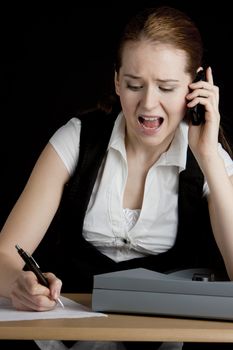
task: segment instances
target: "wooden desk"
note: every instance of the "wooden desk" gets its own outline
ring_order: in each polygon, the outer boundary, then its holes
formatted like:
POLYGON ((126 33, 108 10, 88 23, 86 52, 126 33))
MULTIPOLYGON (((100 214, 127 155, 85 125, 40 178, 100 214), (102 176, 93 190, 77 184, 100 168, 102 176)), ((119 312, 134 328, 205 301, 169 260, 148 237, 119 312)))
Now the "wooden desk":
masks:
MULTIPOLYGON (((34 321, 20 321, 0 322, 0 339, 41 339, 76 340, 137 341, 171 341, 180 342, 184 341, 191 342, 233 342, 233 322, 181 319, 161 317, 130 315, 123 315, 111 314, 107 317, 100 317, 76 319, 32 320, 34 321)), ((82 304, 90 306, 91 299, 91 295, 83 294, 67 294, 66 296, 71 298, 82 304)))

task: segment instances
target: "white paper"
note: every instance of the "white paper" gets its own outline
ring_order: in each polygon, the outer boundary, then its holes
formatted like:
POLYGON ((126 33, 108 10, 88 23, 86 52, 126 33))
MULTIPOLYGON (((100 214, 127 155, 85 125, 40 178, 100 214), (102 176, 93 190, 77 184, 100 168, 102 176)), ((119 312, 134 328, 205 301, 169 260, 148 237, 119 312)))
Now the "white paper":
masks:
POLYGON ((92 312, 91 309, 72 300, 61 296, 60 298, 64 305, 64 309, 58 304, 55 309, 48 311, 44 311, 40 312, 36 311, 21 311, 17 310, 12 306, 11 302, 8 298, 0 297, 0 321, 9 321, 26 320, 45 319, 68 318, 78 318, 93 317, 108 316, 104 314, 97 312, 92 312))

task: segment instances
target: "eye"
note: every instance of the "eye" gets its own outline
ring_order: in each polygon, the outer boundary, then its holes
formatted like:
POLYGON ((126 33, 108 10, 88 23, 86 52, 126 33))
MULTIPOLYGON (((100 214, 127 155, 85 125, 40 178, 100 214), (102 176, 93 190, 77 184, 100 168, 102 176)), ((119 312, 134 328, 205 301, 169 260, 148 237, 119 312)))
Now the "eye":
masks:
POLYGON ((174 91, 174 88, 173 88, 159 87, 160 90, 164 92, 170 92, 174 91))
POLYGON ((137 91, 143 88, 142 87, 141 85, 135 85, 127 84, 127 88, 133 91, 137 91))

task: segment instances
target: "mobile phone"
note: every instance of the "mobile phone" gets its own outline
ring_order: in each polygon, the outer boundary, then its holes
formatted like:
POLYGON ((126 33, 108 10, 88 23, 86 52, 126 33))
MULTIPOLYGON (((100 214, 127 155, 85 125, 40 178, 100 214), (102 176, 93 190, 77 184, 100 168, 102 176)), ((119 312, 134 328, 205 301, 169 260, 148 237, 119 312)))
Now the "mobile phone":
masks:
MULTIPOLYGON (((193 107, 188 109, 188 114, 190 118, 193 125, 199 125, 205 121, 205 106, 202 105, 198 103, 197 105, 193 107)), ((205 72, 204 70, 200 70, 197 74, 193 82, 196 82, 201 80, 204 81, 206 80, 205 72)))

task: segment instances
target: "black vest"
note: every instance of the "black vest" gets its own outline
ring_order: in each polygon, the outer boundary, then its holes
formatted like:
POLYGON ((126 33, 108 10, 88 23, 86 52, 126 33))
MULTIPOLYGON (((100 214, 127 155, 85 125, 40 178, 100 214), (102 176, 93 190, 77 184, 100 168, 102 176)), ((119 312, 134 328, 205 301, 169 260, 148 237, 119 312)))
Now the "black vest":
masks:
POLYGON ((50 255, 53 249, 54 253, 54 265, 50 259, 49 267, 63 280, 63 292, 91 292, 93 284, 93 275, 107 272, 140 267, 146 268, 162 272, 171 270, 198 267, 207 267, 217 269, 224 269, 224 264, 214 239, 210 224, 207 202, 203 195, 203 175, 190 149, 188 149, 186 169, 179 174, 178 219, 177 237, 174 246, 166 252, 159 254, 117 263, 101 253, 83 238, 82 233, 84 217, 101 162, 104 158, 115 120, 117 114, 106 114, 101 111, 94 111, 79 117, 82 123, 79 160, 73 176, 65 188, 61 204, 49 230, 51 233, 46 235, 44 240, 50 255), (51 240, 53 247, 51 251, 51 240))

